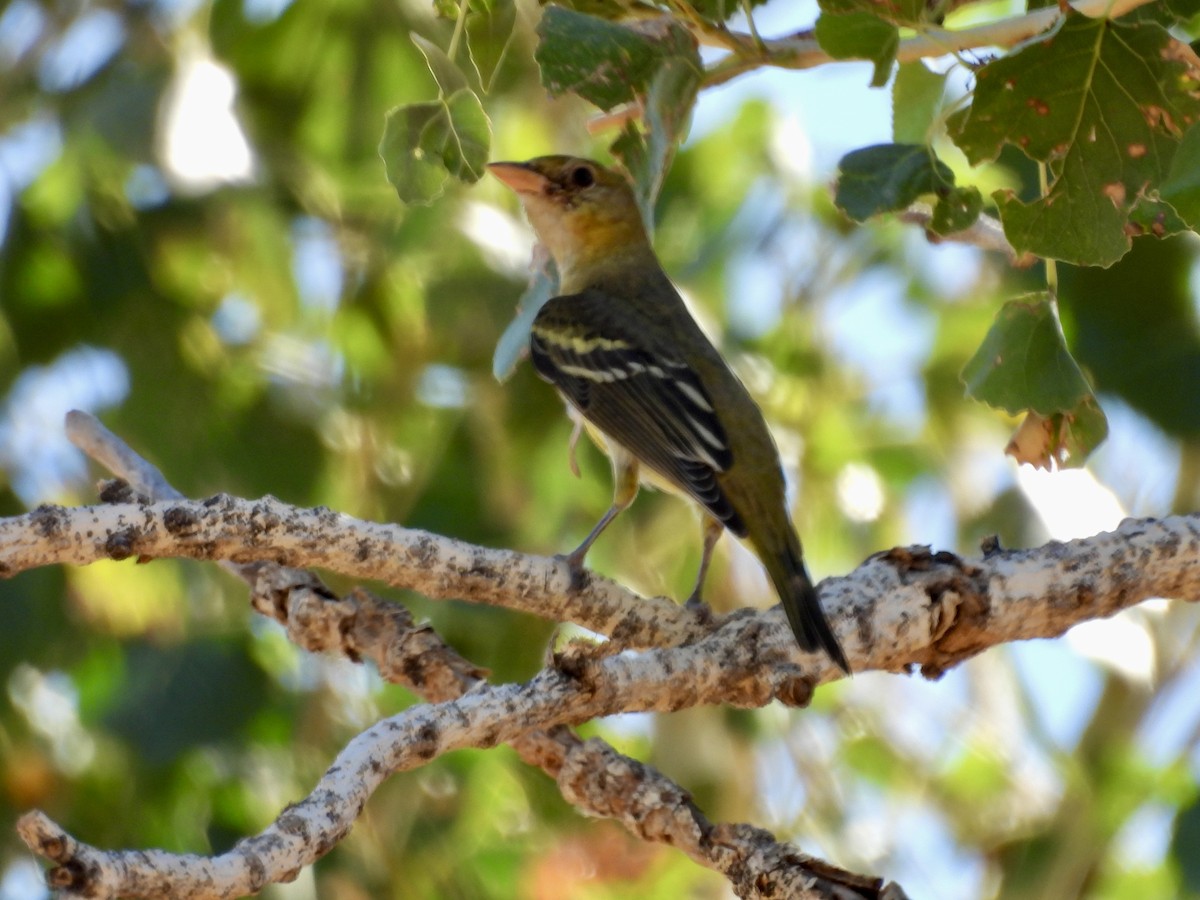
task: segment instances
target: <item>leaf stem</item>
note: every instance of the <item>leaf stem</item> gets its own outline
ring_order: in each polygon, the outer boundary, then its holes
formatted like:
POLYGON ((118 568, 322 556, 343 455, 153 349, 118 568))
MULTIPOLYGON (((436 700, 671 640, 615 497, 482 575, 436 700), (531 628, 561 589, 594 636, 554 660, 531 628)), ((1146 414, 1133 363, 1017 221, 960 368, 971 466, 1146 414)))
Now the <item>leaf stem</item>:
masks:
MULTIPOLYGON (((1057 293, 1058 285, 1056 259, 1044 256, 1043 260, 1047 289, 1057 318, 1057 293)), ((1049 174, 1047 165, 1043 162, 1038 162, 1039 194, 1044 199, 1049 194, 1049 174)))
POLYGON ((454 61, 463 34, 465 30, 465 22, 469 8, 469 0, 460 0, 458 12, 450 43, 447 51, 447 55, 450 60, 454 61))

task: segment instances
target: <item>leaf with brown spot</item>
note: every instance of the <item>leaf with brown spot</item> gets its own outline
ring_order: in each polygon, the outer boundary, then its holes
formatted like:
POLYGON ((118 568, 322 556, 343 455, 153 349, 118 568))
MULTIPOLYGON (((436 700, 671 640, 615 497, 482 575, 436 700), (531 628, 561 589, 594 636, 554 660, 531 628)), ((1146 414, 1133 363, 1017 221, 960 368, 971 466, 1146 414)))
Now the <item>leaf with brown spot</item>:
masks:
POLYGON ((1200 119, 1199 76, 1176 50, 1177 41, 1158 24, 1093 19, 1071 12, 1057 31, 979 69, 973 105, 951 122, 954 139, 973 164, 995 159, 1007 142, 1049 167, 1050 188, 1043 198, 1025 204, 1009 189, 994 193, 1007 237, 1018 251, 1085 265, 1109 265, 1125 254, 1130 246, 1129 219, 1140 198, 1155 191, 1166 179, 1184 131, 1200 119))

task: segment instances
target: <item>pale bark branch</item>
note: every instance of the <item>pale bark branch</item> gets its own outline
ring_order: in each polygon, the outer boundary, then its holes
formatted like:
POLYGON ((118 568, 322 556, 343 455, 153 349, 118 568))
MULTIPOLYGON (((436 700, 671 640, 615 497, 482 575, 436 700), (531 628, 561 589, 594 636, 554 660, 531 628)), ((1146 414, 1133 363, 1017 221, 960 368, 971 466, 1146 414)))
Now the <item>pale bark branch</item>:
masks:
POLYGON ((365 521, 324 508, 300 509, 268 497, 252 501, 221 495, 202 501, 188 500, 114 504, 69 509, 45 505, 26 515, 0 522, 0 577, 51 563, 85 565, 100 559, 178 557, 239 563, 272 562, 285 566, 326 568, 357 579, 378 581, 438 599, 459 598, 577 623, 633 647, 679 643, 704 633, 702 617, 665 598, 642 598, 608 579, 589 573, 578 590, 572 590, 570 573, 564 561, 489 548, 414 529, 365 521))
MULTIPOLYGON (((741 611, 713 619, 660 598, 642 598, 595 574, 575 590, 561 560, 485 548, 416 530, 367 522, 324 509, 299 509, 269 497, 254 501, 222 496, 203 501, 171 501, 71 508, 48 506, 0 522, 0 575, 10 576, 42 565, 83 565, 106 559, 172 557, 324 567, 354 578, 379 580, 438 598, 461 598, 515 609, 558 621, 571 621, 616 639, 622 648, 676 648, 681 651, 721 633, 732 620, 750 617, 762 628, 760 661, 784 665, 816 683, 837 674, 827 659, 797 650, 778 607, 764 612, 741 611)), ((1126 521, 1113 533, 1028 550, 1000 551, 973 561, 916 548, 877 555, 846 577, 827 579, 821 586, 822 601, 856 671, 874 668, 896 672, 914 663, 948 664, 961 660, 963 624, 978 623, 982 628, 977 649, 1011 640, 1055 636, 1079 621, 1112 613, 1154 595, 1195 599, 1200 578, 1200 515, 1126 521)), ((766 690, 772 695, 778 686, 769 678, 766 690)))
MULTIPOLYGON (((526 685, 484 685, 466 662, 428 692, 450 698, 382 721, 350 742, 308 798, 287 809, 268 830, 211 859, 155 853, 110 853, 81 845, 38 813, 23 818, 20 833, 33 849, 61 863, 51 874, 69 887, 85 876, 94 896, 232 897, 291 876, 343 837, 373 790, 391 773, 413 768, 454 749, 514 742, 526 757, 556 775, 563 794, 589 812, 619 818, 646 838, 669 841, 739 884, 773 885, 769 891, 747 888, 746 897, 801 896, 772 877, 810 886, 814 896, 833 896, 797 851, 748 826, 713 826, 660 773, 580 741, 561 726, 623 711, 668 711, 701 704, 762 705, 774 698, 795 706, 806 702, 814 685, 837 674, 827 661, 799 653, 779 611, 742 611, 707 622, 693 616, 681 632, 646 623, 660 619, 654 604, 614 589, 622 614, 612 614, 609 593, 570 592, 559 562, 450 543, 441 549, 435 536, 372 525, 324 511, 297 510, 273 500, 251 502, 224 497, 208 502, 174 501, 70 509, 46 507, 0 523, 0 564, 7 575, 36 566, 142 555, 236 560, 251 565, 268 559, 331 566, 351 575, 433 587, 436 596, 474 596, 483 576, 474 561, 483 553, 491 586, 479 593, 485 600, 557 618, 564 611, 598 631, 614 622, 631 635, 666 634, 689 641, 619 656, 575 645, 526 685), (390 561, 382 571, 367 565, 380 556, 390 561), (781 859, 799 867, 775 870, 781 859)), ((854 668, 904 671, 918 666, 929 676, 1002 641, 1057 635, 1081 620, 1107 615, 1153 596, 1200 597, 1200 515, 1125 521, 1115 533, 1023 551, 996 551, 971 562, 923 548, 898 549, 873 557, 851 575, 822 582, 822 598, 854 668)), ((412 624, 393 617, 367 594, 332 601, 326 588, 307 585, 297 606, 287 580, 261 565, 255 595, 268 611, 286 603, 288 625, 303 632, 302 645, 357 654, 366 646, 391 678, 433 684, 427 673, 413 678, 412 624), (373 637, 383 631, 395 653, 391 661, 373 637)))

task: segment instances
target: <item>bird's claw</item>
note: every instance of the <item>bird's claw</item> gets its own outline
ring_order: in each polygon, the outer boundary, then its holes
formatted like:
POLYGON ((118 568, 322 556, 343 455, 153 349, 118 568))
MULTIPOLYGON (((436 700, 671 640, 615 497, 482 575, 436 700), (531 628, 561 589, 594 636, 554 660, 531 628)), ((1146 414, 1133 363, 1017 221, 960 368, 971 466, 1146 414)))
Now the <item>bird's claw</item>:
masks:
POLYGON ((555 556, 556 560, 566 563, 570 578, 570 591, 579 591, 586 586, 588 579, 586 570, 584 566, 582 557, 577 555, 577 551, 566 554, 559 554, 555 556))

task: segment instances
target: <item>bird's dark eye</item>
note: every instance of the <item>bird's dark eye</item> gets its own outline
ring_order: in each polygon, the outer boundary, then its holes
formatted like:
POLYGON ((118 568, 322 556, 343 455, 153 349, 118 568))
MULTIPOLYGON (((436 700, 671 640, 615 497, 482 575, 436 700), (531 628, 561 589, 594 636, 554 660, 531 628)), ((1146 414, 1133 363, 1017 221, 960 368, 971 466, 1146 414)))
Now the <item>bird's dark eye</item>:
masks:
POLYGON ((592 186, 595 182, 595 175, 591 168, 586 166, 578 166, 571 171, 570 178, 572 183, 576 186, 582 188, 586 188, 592 186))

